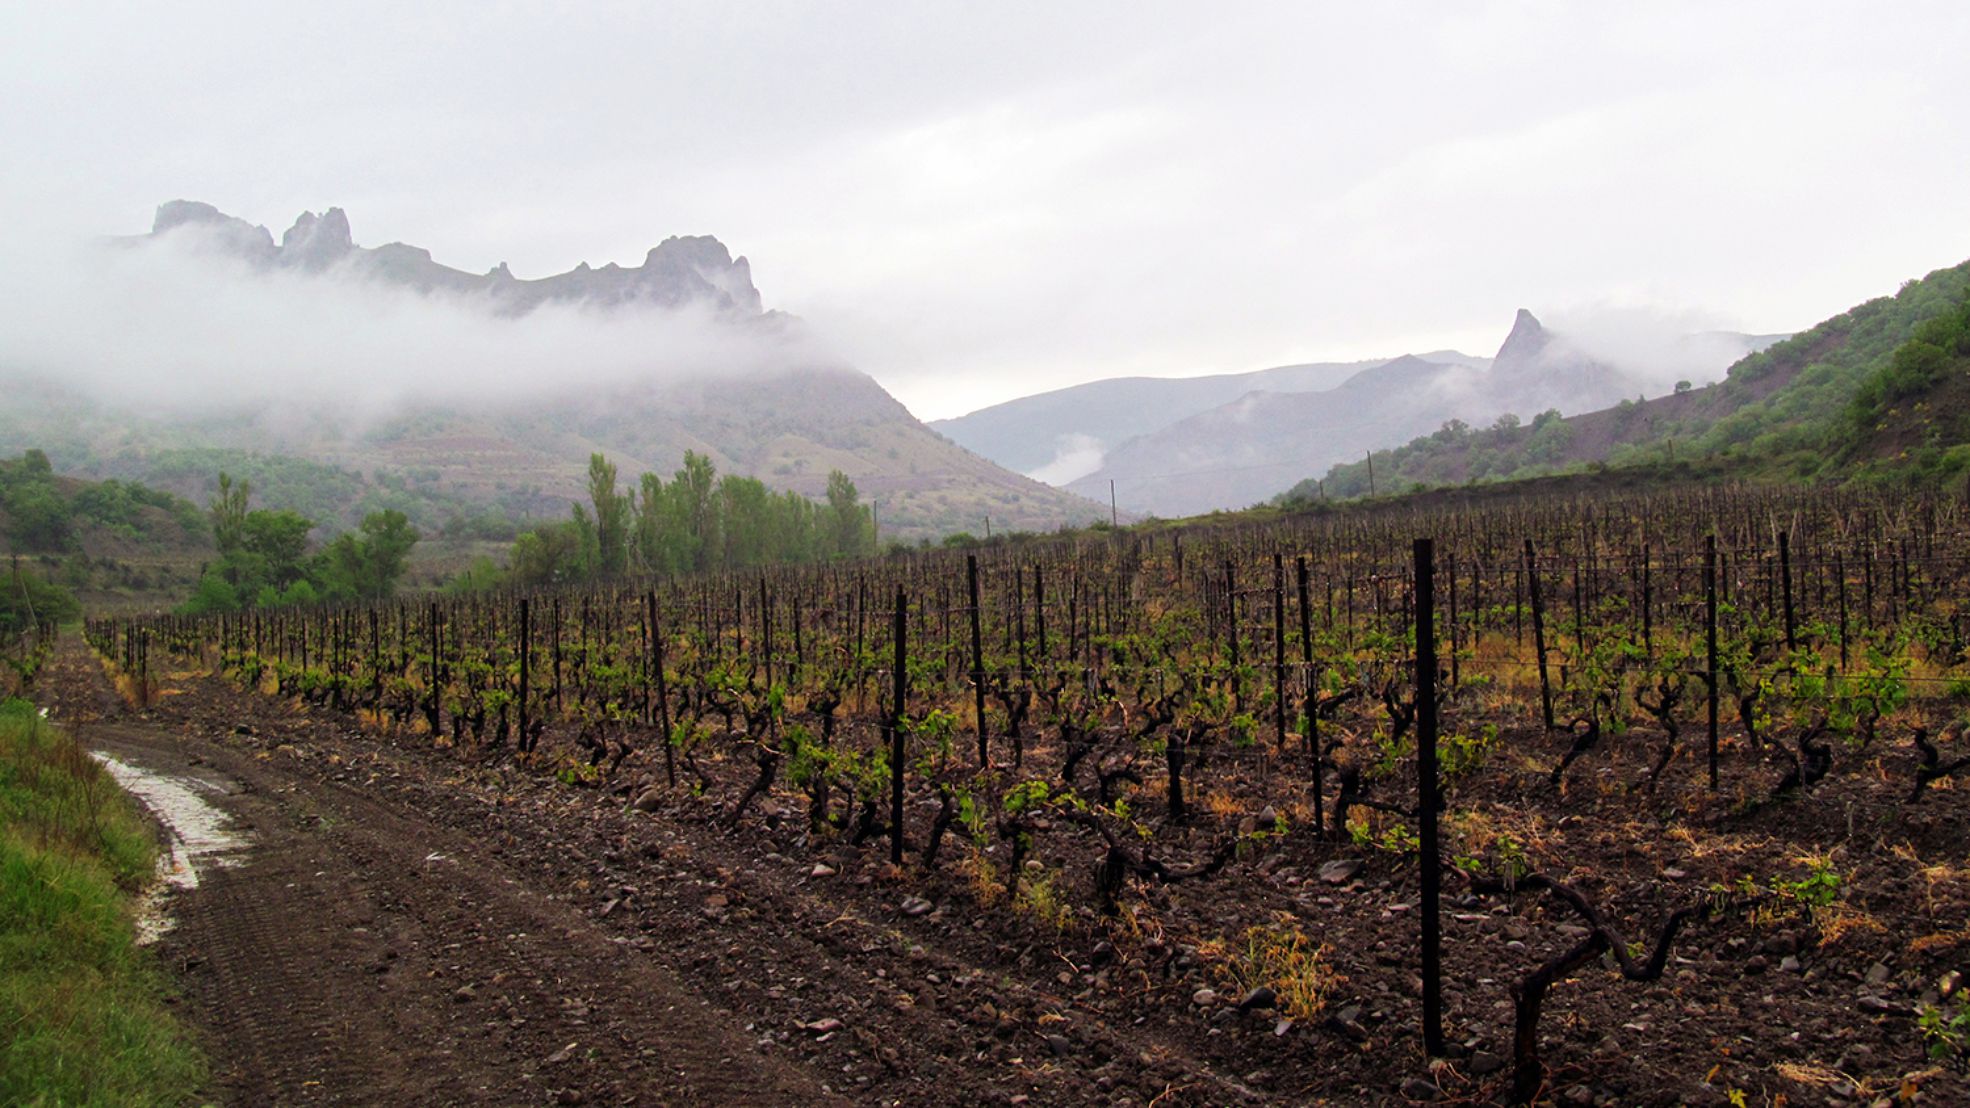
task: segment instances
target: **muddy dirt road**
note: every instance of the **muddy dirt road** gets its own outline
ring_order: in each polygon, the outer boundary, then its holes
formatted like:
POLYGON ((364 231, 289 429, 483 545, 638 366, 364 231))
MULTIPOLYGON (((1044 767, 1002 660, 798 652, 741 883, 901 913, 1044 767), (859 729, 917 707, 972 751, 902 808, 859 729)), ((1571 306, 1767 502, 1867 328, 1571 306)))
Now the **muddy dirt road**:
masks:
POLYGON ((1094 984, 1103 971, 1034 942, 1013 943, 924 886, 887 871, 876 851, 805 847, 796 819, 732 829, 717 802, 679 790, 654 814, 636 810, 623 790, 575 789, 510 763, 363 733, 353 718, 248 693, 209 675, 172 673, 148 710, 127 707, 84 644, 71 638, 51 665, 38 696, 88 748, 149 772, 182 779, 216 805, 245 845, 202 867, 197 886, 168 900, 173 926, 159 944, 215 1065, 213 1097, 228 1104, 1080 1104, 1268 1103, 1278 1094, 1218 1068, 1171 1022, 1136 1019, 1138 997, 1098 999, 1094 984))
POLYGON ((311 761, 244 736, 227 743, 165 710, 146 717, 121 710, 99 669, 71 643, 50 681, 56 717, 88 747, 151 773, 192 780, 244 841, 224 860, 200 859, 196 886, 168 898, 173 925, 161 944, 214 1060, 215 1094, 231 1104, 524 1104, 557 1103, 806 1104, 829 1100, 818 1084, 788 1061, 765 1055, 740 1018, 687 989, 661 961, 605 932, 543 882, 489 854, 486 841, 436 823, 417 809, 323 777, 311 761))
MULTIPOLYGON (((989 854, 892 869, 880 844, 809 829, 804 797, 788 790, 736 804, 757 772, 751 759, 706 751, 669 787, 647 750, 600 779, 563 750, 521 767, 508 749, 450 745, 415 728, 379 735, 348 715, 188 671, 164 673, 151 707, 129 710, 81 642, 67 641, 42 683, 39 698, 90 747, 131 765, 191 780, 243 840, 173 903, 178 925, 161 944, 215 1063, 214 1098, 232 1104, 557 1104, 1156 1105, 1490 1103, 1506 1093, 1512 981, 1576 943, 1577 924, 1535 900, 1455 896, 1446 922, 1446 991, 1459 1054, 1427 1069, 1417 1043, 1415 870, 1400 854, 1298 834, 1270 841, 1197 885, 1132 887, 1126 914, 1100 922, 1088 908, 1064 924, 1007 906, 989 854), (1260 1000, 1241 1004, 1221 966, 1256 905, 1318 937, 1324 960, 1300 978, 1331 990, 1318 1017, 1296 1020, 1260 1000)), ((1706 809, 1698 766, 1686 766, 1691 807, 1666 831, 1650 794, 1616 787, 1643 772, 1653 748, 1633 742, 1605 752, 1592 784, 1555 796, 1545 774, 1571 736, 1520 731, 1512 761, 1474 786, 1465 803, 1567 865, 1639 929, 1700 890, 1806 873, 1807 851, 1838 860, 1839 894, 1823 919, 1798 912, 1714 919, 1680 936, 1664 980, 1637 987, 1608 972, 1578 974, 1558 993, 1545 1038, 1556 1065, 1546 1102, 1599 1107, 1733 1102, 1733 1090, 1782 1090, 1789 1104, 1873 1104, 1918 1089, 1923 1103, 1967 1103, 1961 1071, 1932 1060, 1915 1019, 1970 950, 1967 792, 1935 785, 1922 805, 1907 802, 1912 754, 1888 742, 1799 804, 1706 809)), ((1064 874, 1093 855, 1087 842, 1057 855, 1064 874)), ((1189 843, 1195 858, 1221 833, 1203 829, 1189 843)), ((937 810, 927 796, 913 822, 928 828, 937 810)))

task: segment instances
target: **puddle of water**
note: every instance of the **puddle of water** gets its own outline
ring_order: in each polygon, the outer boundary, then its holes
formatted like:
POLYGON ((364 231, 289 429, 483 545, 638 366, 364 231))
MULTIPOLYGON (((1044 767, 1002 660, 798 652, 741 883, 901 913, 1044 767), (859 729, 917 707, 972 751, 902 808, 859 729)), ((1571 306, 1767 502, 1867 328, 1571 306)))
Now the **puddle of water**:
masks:
POLYGON ((218 787, 196 779, 162 774, 98 751, 92 753, 123 789, 138 798, 165 829, 169 850, 158 861, 158 879, 144 896, 138 912, 138 942, 149 943, 171 929, 172 923, 163 903, 172 890, 197 888, 201 869, 236 863, 232 856, 246 845, 243 837, 230 829, 232 820, 205 798, 207 794, 220 794, 218 787))

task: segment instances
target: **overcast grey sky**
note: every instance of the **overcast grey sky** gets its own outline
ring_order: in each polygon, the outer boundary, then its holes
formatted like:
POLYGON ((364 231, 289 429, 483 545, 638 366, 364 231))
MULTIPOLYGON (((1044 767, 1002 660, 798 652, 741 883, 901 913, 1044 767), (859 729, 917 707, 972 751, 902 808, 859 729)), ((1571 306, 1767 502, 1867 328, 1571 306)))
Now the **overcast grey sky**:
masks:
POLYGON ((142 231, 160 200, 197 197, 279 231, 302 209, 344 206, 363 245, 409 240, 470 271, 505 261, 522 277, 614 260, 631 265, 667 234, 711 233, 749 257, 768 304, 806 316, 925 419, 1097 376, 1225 371, 1452 346, 1490 354, 1522 305, 1544 314, 1619 305, 1751 331, 1794 329, 1970 253, 1970 4, 1088 3, 979 4, 21 4, 0 7, 0 190, 12 227, 70 233, 142 231))

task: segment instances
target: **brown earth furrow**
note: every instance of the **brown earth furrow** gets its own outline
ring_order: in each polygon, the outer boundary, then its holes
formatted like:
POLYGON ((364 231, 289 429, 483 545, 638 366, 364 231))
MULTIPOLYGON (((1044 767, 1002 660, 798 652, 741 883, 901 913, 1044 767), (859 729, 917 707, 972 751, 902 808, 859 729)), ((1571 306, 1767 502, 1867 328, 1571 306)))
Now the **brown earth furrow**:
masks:
POLYGON ((214 1096, 229 1104, 813 1104, 830 1100, 814 1082, 784 1062, 761 1055, 730 1014, 704 1002, 658 960, 635 956, 554 895, 542 895, 473 841, 416 811, 315 777, 307 765, 281 750, 251 752, 193 739, 153 721, 123 714, 93 684, 104 678, 89 659, 71 656, 58 663, 56 704, 76 708, 65 721, 84 744, 156 772, 223 780, 228 791, 216 801, 250 839, 234 866, 205 870, 199 887, 175 895, 169 907, 178 924, 163 943, 214 1062, 214 1096))

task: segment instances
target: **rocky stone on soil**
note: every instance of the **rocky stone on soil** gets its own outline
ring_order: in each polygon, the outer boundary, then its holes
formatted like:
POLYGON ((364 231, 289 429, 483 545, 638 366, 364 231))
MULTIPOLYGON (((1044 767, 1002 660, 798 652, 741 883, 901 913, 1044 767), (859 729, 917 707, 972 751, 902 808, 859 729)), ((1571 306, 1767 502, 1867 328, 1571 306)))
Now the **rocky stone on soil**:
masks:
POLYGON ((1337 859, 1321 865, 1318 871, 1319 880, 1328 885, 1343 885, 1360 873, 1364 866, 1363 860, 1355 859, 1337 859))
POLYGON ((1425 1102, 1437 1100, 1441 1092, 1436 1085, 1427 1079, 1420 1077, 1408 1077, 1399 1086, 1399 1094, 1408 1100, 1425 1102))
POLYGON ((1272 1008, 1276 1006, 1277 999, 1275 991, 1267 986, 1261 985, 1253 988, 1238 1002, 1237 1010, 1241 1012, 1272 1008))

